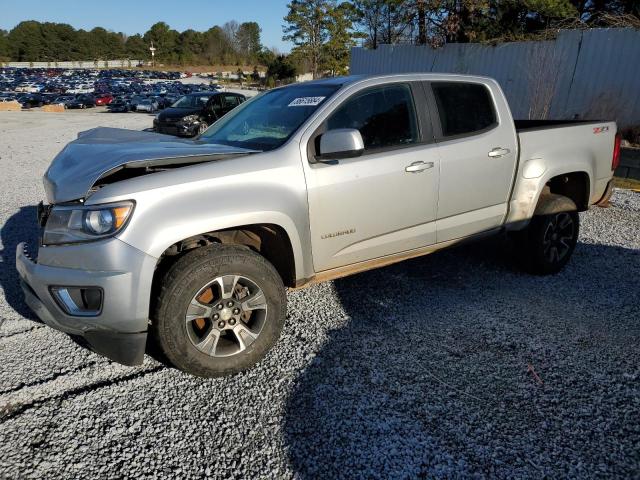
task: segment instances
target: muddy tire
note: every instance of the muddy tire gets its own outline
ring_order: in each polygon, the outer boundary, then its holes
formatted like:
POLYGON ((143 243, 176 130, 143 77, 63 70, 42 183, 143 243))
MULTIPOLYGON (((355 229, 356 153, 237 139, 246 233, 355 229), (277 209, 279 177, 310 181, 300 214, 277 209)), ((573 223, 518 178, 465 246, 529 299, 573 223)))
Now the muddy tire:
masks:
POLYGON ((232 374, 249 368, 261 360, 278 339, 286 316, 286 297, 283 283, 276 269, 262 256, 243 246, 212 245, 195 250, 184 255, 164 275, 152 320, 151 337, 168 361, 177 368, 191 374, 203 377, 212 377, 232 374))
POLYGON ((538 275, 548 275, 557 273, 563 269, 570 259, 577 243, 579 232, 579 217, 575 203, 569 198, 554 194, 545 194, 541 198, 529 226, 524 231, 516 233, 516 253, 520 264, 525 271, 538 275))

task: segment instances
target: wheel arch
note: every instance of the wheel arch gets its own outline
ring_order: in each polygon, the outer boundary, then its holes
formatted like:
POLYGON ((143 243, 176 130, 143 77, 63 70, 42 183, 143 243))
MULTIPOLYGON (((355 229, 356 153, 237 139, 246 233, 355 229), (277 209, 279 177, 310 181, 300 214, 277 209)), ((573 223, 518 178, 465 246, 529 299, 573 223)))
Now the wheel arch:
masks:
POLYGON ((173 243, 167 247, 158 259, 152 281, 150 312, 155 308, 155 303, 162 279, 166 273, 175 262, 188 252, 217 243, 225 245, 240 245, 258 253, 273 264, 286 287, 296 287, 296 263, 293 244, 289 235, 285 229, 279 225, 268 223, 260 223, 220 229, 205 232, 187 237, 173 243))
POLYGON ((583 169, 579 168, 564 172, 547 171, 542 175, 531 177, 519 177, 510 202, 509 212, 504 225, 508 231, 517 231, 526 228, 535 212, 543 196, 551 194, 567 197, 574 202, 578 212, 586 211, 589 207, 592 186, 590 173, 583 169))
POLYGON ((590 190, 591 187, 589 174, 584 171, 577 171, 575 172, 565 173, 553 177, 546 182, 546 186, 551 194, 561 195, 570 199, 574 202, 579 212, 585 211, 589 208, 590 190))

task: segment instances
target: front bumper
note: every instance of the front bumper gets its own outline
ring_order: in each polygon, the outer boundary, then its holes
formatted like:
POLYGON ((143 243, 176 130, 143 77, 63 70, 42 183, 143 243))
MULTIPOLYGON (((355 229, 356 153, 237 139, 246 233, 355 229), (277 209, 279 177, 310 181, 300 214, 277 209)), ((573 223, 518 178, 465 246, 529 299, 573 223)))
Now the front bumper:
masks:
POLYGON ((120 363, 133 366, 142 363, 146 344, 152 278, 157 260, 117 239, 113 238, 103 241, 77 245, 44 247, 40 249, 38 261, 32 259, 25 243, 18 244, 16 255, 16 265, 27 304, 45 324, 60 331, 83 338, 95 352, 120 363), (57 304, 50 291, 51 286, 86 287, 100 287, 103 291, 103 307, 99 315, 90 317, 68 315, 57 304))
POLYGON ((169 124, 161 122, 154 120, 154 130, 159 133, 177 136, 192 137, 196 135, 200 122, 192 123, 188 124, 180 123, 173 123, 169 124))

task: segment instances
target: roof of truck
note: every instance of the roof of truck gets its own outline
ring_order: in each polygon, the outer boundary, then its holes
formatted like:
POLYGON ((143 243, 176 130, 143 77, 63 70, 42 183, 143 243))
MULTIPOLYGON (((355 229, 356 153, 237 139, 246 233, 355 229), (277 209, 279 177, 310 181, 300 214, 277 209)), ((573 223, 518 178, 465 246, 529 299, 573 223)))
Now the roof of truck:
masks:
POLYGON ((311 85, 315 84, 324 85, 331 85, 342 86, 359 82, 365 80, 379 78, 404 77, 412 77, 419 76, 428 79, 432 77, 435 78, 441 78, 445 77, 450 78, 464 77, 465 78, 488 79, 490 78, 474 75, 468 75, 448 73, 430 72, 408 72, 406 73, 391 73, 383 74, 361 75, 353 75, 325 78, 304 82, 300 85, 311 85))

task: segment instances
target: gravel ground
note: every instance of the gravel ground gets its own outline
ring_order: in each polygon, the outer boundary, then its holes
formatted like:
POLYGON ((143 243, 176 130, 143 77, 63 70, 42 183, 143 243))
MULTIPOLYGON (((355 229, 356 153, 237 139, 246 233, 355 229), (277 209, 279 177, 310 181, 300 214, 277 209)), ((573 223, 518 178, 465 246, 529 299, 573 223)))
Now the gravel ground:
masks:
POLYGON ((55 153, 80 130, 101 125, 142 129, 149 125, 150 117, 136 114, 0 112, 0 216, 1 234, 0 307, 0 477, 5 478, 325 478, 640 478, 640 193, 617 190, 610 209, 596 208, 582 215, 583 229, 574 258, 560 275, 542 278, 527 276, 513 269, 502 242, 492 241, 440 253, 289 294, 289 313, 281 341, 262 363, 250 371, 228 378, 209 380, 193 378, 148 360, 139 368, 119 366, 78 347, 64 335, 32 321, 18 291, 13 257, 17 242, 34 236, 34 206, 43 196, 40 177, 55 153))

